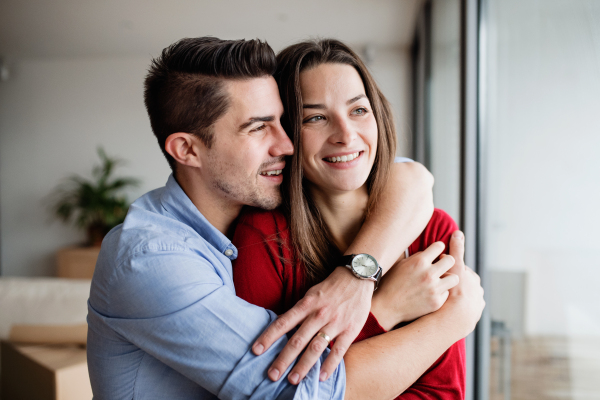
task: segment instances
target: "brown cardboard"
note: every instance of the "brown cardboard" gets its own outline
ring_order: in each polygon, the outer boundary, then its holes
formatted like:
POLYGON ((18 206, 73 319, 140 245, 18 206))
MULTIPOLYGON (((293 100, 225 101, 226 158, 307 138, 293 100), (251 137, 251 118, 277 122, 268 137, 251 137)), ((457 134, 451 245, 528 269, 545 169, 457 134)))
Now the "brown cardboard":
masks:
POLYGON ((57 267, 57 276, 63 278, 86 279, 92 279, 96 262, 101 247, 69 247, 58 250, 56 257, 57 267))
POLYGON ((12 326, 9 335, 9 340, 14 343, 43 344, 73 344, 86 345, 87 341, 87 324, 71 325, 34 325, 18 324, 12 326))
POLYGON ((92 393, 88 374, 85 348, 72 345, 21 345, 2 340, 1 344, 1 398, 7 400, 25 400, 29 399, 44 400, 79 400, 92 399, 92 393))

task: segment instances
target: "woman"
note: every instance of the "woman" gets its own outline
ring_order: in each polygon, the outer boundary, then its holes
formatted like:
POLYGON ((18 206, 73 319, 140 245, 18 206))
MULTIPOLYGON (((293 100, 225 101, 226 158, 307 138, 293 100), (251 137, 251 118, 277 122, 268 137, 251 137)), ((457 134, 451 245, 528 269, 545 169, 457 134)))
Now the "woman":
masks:
MULTIPOLYGON (((379 197, 387 180, 396 149, 395 132, 389 105, 360 59, 346 46, 336 40, 324 40, 316 42, 303 42, 284 49, 278 56, 278 69, 276 76, 286 113, 282 123, 291 138, 296 150, 289 168, 285 169, 283 209, 272 212, 249 210, 240 218, 233 241, 241 251, 233 271, 237 294, 248 301, 281 314, 300 300, 311 286, 323 280, 331 272, 327 267, 335 265, 355 237, 367 215, 379 197), (256 258, 272 260, 270 264, 256 265, 256 258)), ((400 398, 464 398, 465 380, 465 356, 464 339, 450 347, 400 398)), ((386 311, 395 286, 390 281, 400 274, 408 275, 405 266, 399 265, 393 268, 373 297, 371 314, 357 341, 385 332, 400 324, 407 323, 439 308, 441 304, 413 306, 405 309, 403 318, 389 318, 386 311)), ((409 255, 425 250, 437 241, 449 242, 452 232, 458 229, 450 217, 441 210, 436 210, 427 227, 407 251, 409 255)), ((447 275, 440 290, 446 291, 457 284, 456 276, 447 275)), ((438 243, 435 250, 426 250, 441 252, 442 247, 438 243)))

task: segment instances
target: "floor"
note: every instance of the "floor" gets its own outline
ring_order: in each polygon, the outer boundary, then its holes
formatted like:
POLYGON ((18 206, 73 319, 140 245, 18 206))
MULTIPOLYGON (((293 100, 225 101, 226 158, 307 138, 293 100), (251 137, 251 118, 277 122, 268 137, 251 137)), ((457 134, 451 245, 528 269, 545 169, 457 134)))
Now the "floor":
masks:
POLYGON ((530 337, 521 339, 512 339, 510 378, 510 397, 506 397, 503 392, 502 359, 503 350, 499 338, 493 338, 491 343, 490 400, 589 400, 593 399, 600 400, 600 338, 536 337, 530 337))

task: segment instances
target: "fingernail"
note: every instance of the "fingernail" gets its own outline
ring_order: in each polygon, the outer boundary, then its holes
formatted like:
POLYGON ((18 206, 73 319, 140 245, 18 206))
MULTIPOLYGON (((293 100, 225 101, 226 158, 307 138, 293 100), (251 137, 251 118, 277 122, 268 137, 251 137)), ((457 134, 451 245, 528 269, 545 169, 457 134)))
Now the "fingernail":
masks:
POLYGON ((463 237, 464 237, 462 232, 460 231, 455 231, 452 236, 453 238, 458 239, 463 239, 463 237))
POLYGON ((299 374, 297 373, 293 373, 290 377, 290 382, 295 385, 296 384, 298 383, 299 379, 299 374))
POLYGON ((274 368, 273 368, 268 371, 269 378, 275 381, 279 378, 279 373, 278 369, 274 368))
POLYGON ((263 350, 264 350, 264 346, 261 344, 259 343, 255 345, 253 349, 255 354, 258 355, 262 354, 263 350))
POLYGON ((320 373, 320 381, 325 381, 327 378, 327 373, 324 371, 320 373))

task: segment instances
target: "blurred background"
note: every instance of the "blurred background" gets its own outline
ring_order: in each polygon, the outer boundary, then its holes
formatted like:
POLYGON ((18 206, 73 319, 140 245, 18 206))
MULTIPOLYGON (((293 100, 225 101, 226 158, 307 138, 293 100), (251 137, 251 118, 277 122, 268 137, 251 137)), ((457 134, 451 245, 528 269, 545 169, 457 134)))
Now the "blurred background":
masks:
POLYGON ((96 149, 124 161, 114 175, 136 177, 140 182, 119 192, 130 200, 165 183, 170 172, 152 134, 143 103, 143 79, 152 57, 179 38, 211 35, 225 39, 256 38, 267 40, 276 51, 305 38, 332 37, 345 41, 361 55, 394 108, 400 146, 397 154, 414 158, 427 166, 435 176, 434 202, 453 216, 467 233, 467 263, 479 272, 486 288, 487 309, 477 330, 469 339, 468 399, 600 399, 600 232, 600 158, 600 0, 450 0, 220 1, 63 0, 59 1, 3 0, 0 4, 0 338, 8 339, 13 325, 84 323, 87 282, 83 264, 94 261, 94 247, 84 247, 87 231, 57 219, 51 205, 56 188, 74 173, 91 180, 93 167, 101 162, 96 149), (64 304, 78 303, 66 312, 64 304))

